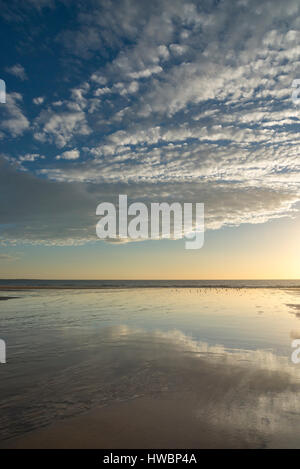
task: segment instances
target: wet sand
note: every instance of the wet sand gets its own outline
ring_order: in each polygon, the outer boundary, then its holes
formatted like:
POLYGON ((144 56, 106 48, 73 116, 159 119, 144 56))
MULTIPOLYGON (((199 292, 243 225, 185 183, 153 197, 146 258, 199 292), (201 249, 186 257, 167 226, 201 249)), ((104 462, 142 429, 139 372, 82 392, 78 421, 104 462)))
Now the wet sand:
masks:
POLYGON ((76 449, 114 449, 118 448, 127 449, 143 448, 147 449, 162 448, 170 449, 201 448, 239 448, 260 447, 264 446, 259 437, 254 436, 251 443, 241 435, 224 431, 215 426, 209 426, 198 418, 195 411, 194 402, 191 396, 176 395, 167 399, 141 398, 96 409, 80 416, 62 421, 40 430, 32 432, 20 437, 5 441, 0 443, 0 449, 76 449))
POLYGON ((291 338, 299 335, 299 320, 292 305, 298 305, 298 294, 277 290, 172 289, 136 290, 117 292, 80 292, 22 293, 22 300, 4 302, 1 314, 1 331, 9 347, 7 364, 1 368, 0 396, 0 448, 170 448, 299 448, 300 393, 300 369, 291 362, 291 338))

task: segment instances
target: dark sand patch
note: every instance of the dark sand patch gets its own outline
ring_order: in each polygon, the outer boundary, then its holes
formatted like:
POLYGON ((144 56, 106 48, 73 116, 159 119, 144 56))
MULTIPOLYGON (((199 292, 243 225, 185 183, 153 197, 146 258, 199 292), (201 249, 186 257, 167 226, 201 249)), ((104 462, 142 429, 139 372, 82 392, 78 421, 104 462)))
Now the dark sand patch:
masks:
POLYGON ((17 299, 20 297, 15 297, 3 296, 1 297, 0 295, 0 301, 4 301, 12 299, 17 299))
POLYGON ((290 307, 298 311, 300 311, 300 304, 286 304, 286 306, 290 307))

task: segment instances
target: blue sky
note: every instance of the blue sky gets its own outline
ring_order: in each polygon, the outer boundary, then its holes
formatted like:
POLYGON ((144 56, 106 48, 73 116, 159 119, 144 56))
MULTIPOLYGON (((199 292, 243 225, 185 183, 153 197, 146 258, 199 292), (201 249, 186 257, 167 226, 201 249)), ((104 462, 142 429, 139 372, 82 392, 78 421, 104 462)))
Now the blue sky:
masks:
MULTIPOLYGON (((57 265, 50 269, 52 277, 71 276, 62 265, 71 252, 76 265, 82 265, 82 251, 86 249, 88 259, 83 275, 106 277, 104 266, 98 271, 92 259, 116 259, 116 252, 129 265, 128 276, 160 276, 160 270, 151 267, 151 260, 165 256, 165 278, 172 273, 179 279, 181 266, 185 266, 182 276, 189 277, 190 255, 184 251, 181 241, 133 243, 129 246, 113 246, 95 239, 96 207, 102 201, 116 201, 119 193, 126 193, 131 200, 150 202, 160 201, 205 202, 207 234, 205 246, 197 255, 201 270, 190 267, 192 277, 246 276, 241 253, 248 251, 244 236, 259 237, 266 228, 265 247, 257 248, 257 261, 268 249, 270 236, 288 239, 287 226, 294 237, 298 227, 299 177, 299 111, 291 99, 293 80, 299 77, 300 6, 298 1, 202 1, 122 1, 21 0, 9 2, 0 1, 1 77, 7 84, 7 103, 0 105, 0 185, 1 201, 0 224, 1 276, 47 276, 47 263, 57 265), (217 264, 225 248, 237 264, 235 273, 217 264), (224 244, 229 231, 231 241, 224 244)), ((294 262, 295 253, 276 247, 273 256, 279 260, 275 272, 282 277, 298 275, 294 262), (288 267, 282 260, 290 255, 288 267)), ((266 271, 257 270, 256 276, 272 276, 272 253, 267 252, 265 262, 268 267, 266 271)), ((107 275, 117 278, 121 271, 114 260, 107 275)))

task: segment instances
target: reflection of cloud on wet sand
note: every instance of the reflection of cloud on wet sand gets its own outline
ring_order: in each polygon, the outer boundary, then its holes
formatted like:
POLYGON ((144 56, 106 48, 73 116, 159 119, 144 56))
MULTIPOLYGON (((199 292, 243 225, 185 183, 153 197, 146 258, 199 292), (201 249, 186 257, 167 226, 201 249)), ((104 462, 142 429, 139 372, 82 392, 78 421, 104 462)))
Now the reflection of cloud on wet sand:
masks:
MULTIPOLYGON (((197 413, 200 418, 226 432, 239 431, 248 436, 254 431, 270 437, 275 433, 284 433, 293 425, 298 426, 300 406, 297 396, 300 386, 298 369, 290 364, 287 357, 279 357, 267 350, 250 350, 226 349, 221 345, 212 346, 204 342, 198 342, 177 330, 168 332, 156 331, 148 333, 140 329, 130 329, 126 325, 105 331, 115 340, 131 344, 139 344, 138 356, 134 359, 138 369, 135 394, 142 395, 163 392, 191 393, 197 401, 197 413), (142 364, 148 364, 145 369, 142 364)), ((125 346, 124 359, 131 348, 125 346)))
MULTIPOLYGON (((242 441, 251 446, 262 446, 271 445, 275 438, 284 444, 285 440, 292 442, 291 434, 299 432, 300 403, 297 397, 300 389, 300 370, 289 362, 287 357, 280 357, 267 350, 228 349, 221 345, 210 345, 205 342, 199 342, 177 330, 169 331, 154 330, 149 332, 141 328, 132 328, 125 325, 103 328, 91 342, 90 354, 84 357, 84 360, 63 370, 24 397, 20 395, 19 405, 24 406, 24 399, 30 400, 26 404, 30 408, 31 420, 36 428, 60 419, 100 406, 142 397, 171 399, 179 399, 178 406, 191 408, 195 416, 212 435, 224 435, 224 439, 242 441)), ((9 416, 5 416, 2 422, 9 421, 9 416)), ((17 418, 26 420, 25 414, 17 418)), ((18 400, 13 396, 15 405, 18 400)))
MULTIPOLYGON (((283 446, 287 440, 292 444, 297 441, 300 416, 300 404, 298 398, 298 393, 300 389, 300 374, 298 368, 290 364, 287 357, 280 357, 268 350, 250 350, 226 349, 221 345, 212 346, 204 342, 198 342, 177 330, 168 332, 156 331, 150 334, 152 347, 157 347, 164 352, 160 356, 160 367, 164 367, 166 374, 160 378, 169 380, 168 392, 175 392, 190 393, 191 399, 195 398, 197 416, 207 424, 225 432, 240 432, 243 437, 253 442, 258 436, 262 439, 260 444, 271 444, 275 437, 283 446)), ((143 331, 127 329, 129 341, 135 335, 143 334, 143 331)), ((141 349, 140 360, 148 351, 141 349)), ((125 329, 121 328, 119 337, 124 336, 125 329)), ((114 335, 119 334, 114 329, 114 335)))

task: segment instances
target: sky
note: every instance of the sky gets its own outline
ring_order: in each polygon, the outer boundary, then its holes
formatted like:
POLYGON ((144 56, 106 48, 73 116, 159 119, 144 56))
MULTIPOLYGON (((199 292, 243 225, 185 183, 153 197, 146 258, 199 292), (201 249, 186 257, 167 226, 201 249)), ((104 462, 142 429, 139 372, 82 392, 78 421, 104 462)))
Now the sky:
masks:
POLYGON ((299 238, 300 224, 299 107, 292 100, 292 81, 300 77, 300 5, 298 0, 272 1, 225 0, 221 1, 143 0, 0 0, 0 34, 1 46, 0 78, 6 82, 6 103, 0 103, 0 278, 151 279, 300 278, 299 238), (205 203, 205 241, 202 249, 189 251, 184 248, 184 240, 154 240, 116 243, 99 240, 96 234, 96 206, 102 202, 117 202, 118 194, 127 194, 130 202, 180 202, 205 203))

